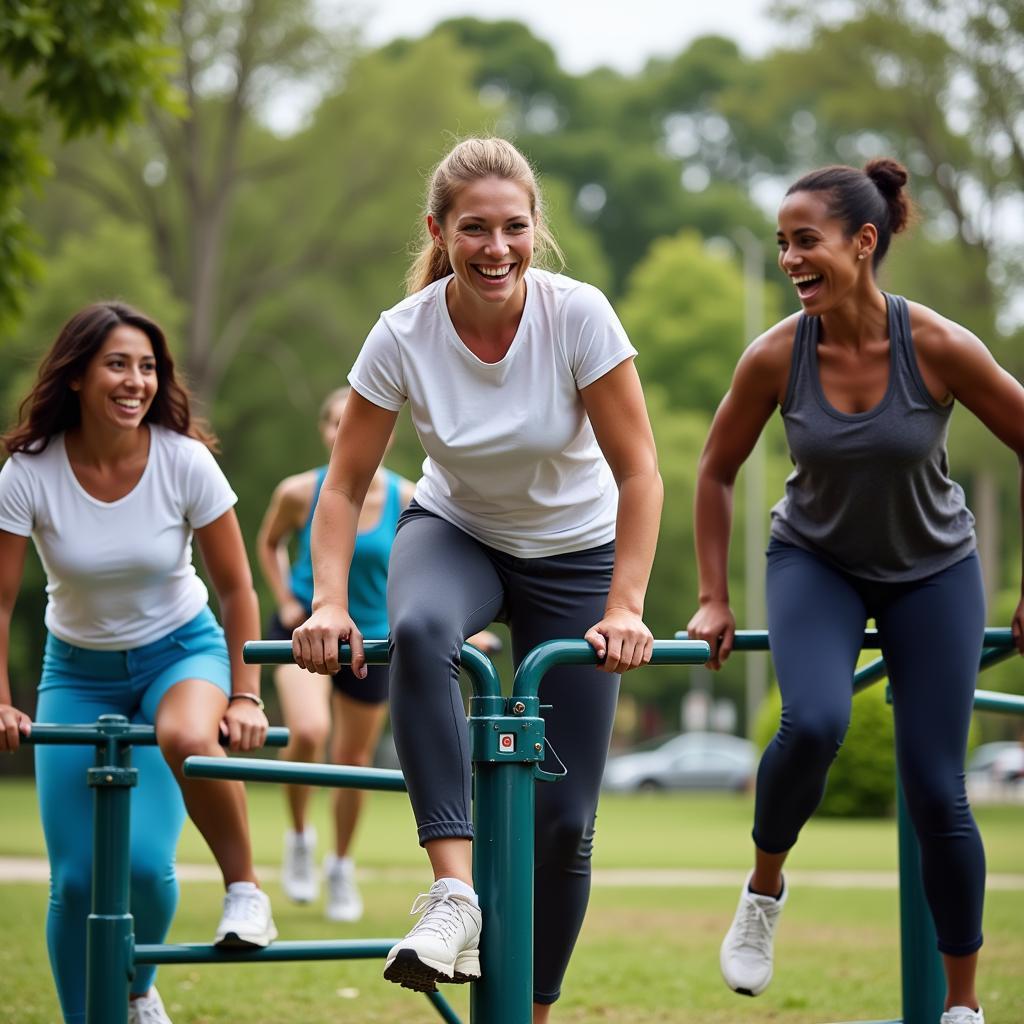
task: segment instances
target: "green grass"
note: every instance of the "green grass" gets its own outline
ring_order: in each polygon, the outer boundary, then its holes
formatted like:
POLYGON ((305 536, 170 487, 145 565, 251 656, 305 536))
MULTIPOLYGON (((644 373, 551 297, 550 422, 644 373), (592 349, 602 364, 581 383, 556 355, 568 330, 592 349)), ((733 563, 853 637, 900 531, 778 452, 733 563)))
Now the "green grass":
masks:
MULTIPOLYGON (((603 795, 598 818, 595 865, 606 868, 710 868, 739 869, 748 865, 751 848, 752 799, 748 796, 706 794, 603 795)), ((793 855, 791 867, 805 869, 896 870, 897 864, 895 821, 815 818, 808 824, 793 855)), ((370 797, 358 840, 360 863, 383 868, 422 868, 426 860, 414 840, 415 828, 407 799, 401 794, 376 793, 370 797)), ((35 791, 29 781, 0 781, 0 856, 45 856, 45 850, 36 807, 35 791)), ((989 872, 1024 872, 1024 807, 1017 805, 980 805, 974 811, 984 838, 989 872)), ((286 810, 278 788, 254 783, 248 787, 255 857, 258 863, 278 864, 286 810)), ((179 849, 179 860, 185 863, 210 863, 210 856, 200 836, 188 822, 179 849)), ((322 838, 329 834, 327 793, 317 793, 311 813, 322 838)))
MULTIPOLYGON (((899 1014, 898 897, 896 891, 795 888, 779 935, 776 980, 759 1000, 740 999, 727 991, 718 976, 717 948, 735 906, 734 888, 597 887, 555 1018, 560 1023, 793 1024, 890 1018, 899 1014)), ((161 968, 160 985, 175 1024, 226 1024, 243 1018, 249 1024, 425 1023, 440 1020, 423 998, 379 981, 379 962, 161 968)), ((749 856, 750 798, 701 795, 656 795, 649 797, 607 797, 601 805, 596 860, 597 867, 743 868, 749 856)), ((317 909, 287 905, 275 883, 268 884, 282 938, 386 936, 404 933, 410 901, 426 879, 423 856, 412 841, 411 817, 402 795, 375 794, 370 801, 359 846, 359 861, 365 868, 402 869, 398 881, 377 874, 364 885, 368 917, 357 926, 327 925, 317 909)), ((0 1024, 59 1024, 44 944, 45 885, 0 885, 6 935, 0 946, 0 976, 4 984, 0 1024)), ((981 981, 989 1024, 1017 1024, 1024 1019, 1024 891, 999 891, 987 900, 981 981)), ((896 865, 894 823, 815 820, 808 826, 792 861, 800 869, 892 870, 896 865)), ((0 784, 0 855, 42 854, 33 788, 25 783, 0 784)), ((1024 807, 977 807, 992 872, 1020 872, 1024 866, 1024 807)), ((220 900, 216 884, 185 883, 171 941, 206 941, 215 924, 220 900)), ((277 865, 284 814, 279 793, 270 787, 249 787, 257 861, 277 865)), ((210 863, 209 855, 189 825, 181 843, 182 861, 210 863)), ((466 992, 460 987, 449 991, 457 1011, 468 1021, 466 992)), ((322 835, 326 834, 326 802, 320 795, 314 812, 322 835)))

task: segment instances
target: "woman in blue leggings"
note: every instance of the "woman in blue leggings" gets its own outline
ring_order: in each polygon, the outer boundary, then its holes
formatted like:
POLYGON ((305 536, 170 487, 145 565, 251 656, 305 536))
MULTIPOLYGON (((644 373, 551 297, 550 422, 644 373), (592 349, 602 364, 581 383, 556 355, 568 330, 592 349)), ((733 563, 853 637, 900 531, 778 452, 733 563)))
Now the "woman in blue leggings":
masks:
MULTIPOLYGON (((260 746, 266 733, 257 668, 241 664, 241 642, 259 631, 257 604, 230 488, 210 452, 214 439, 190 418, 188 394, 178 382, 163 333, 149 318, 121 304, 102 303, 84 309, 69 320, 41 364, 36 384, 23 404, 21 422, 1 438, 10 456, 0 471, 0 751, 15 749, 32 728, 28 715, 12 706, 7 657, 10 625, 30 536, 47 573, 47 636, 36 718, 49 723, 92 723, 100 714, 115 713, 155 727, 159 749, 141 748, 133 753, 140 780, 131 793, 131 907, 139 942, 160 943, 170 924, 177 900, 174 855, 186 809, 210 846, 228 889, 215 942, 229 946, 265 946, 276 936, 268 901, 254 874, 244 791, 240 782, 183 779, 182 763, 189 754, 223 755, 219 735, 238 751, 260 746), (207 591, 192 565, 192 536, 197 540, 226 625, 222 631, 207 604, 207 591)), ((51 870, 51 894, 46 937, 65 1024, 83 1024, 85 1017, 85 942, 92 868, 92 800, 85 778, 95 753, 87 747, 40 746, 36 752, 36 779, 51 870)), ((148 967, 142 967, 131 985, 129 1024, 170 1024, 148 967)))
MULTIPOLYGON (((782 865, 824 792, 826 776, 849 724, 853 675, 867 618, 875 619, 892 686, 898 767, 922 853, 923 880, 946 972, 947 998, 941 1024, 985 1024, 975 987, 984 887, 984 850, 964 792, 963 764, 985 618, 984 597, 971 515, 960 487, 949 478, 945 442, 954 401, 960 401, 1019 456, 1024 458, 1024 388, 998 365, 976 336, 927 308, 879 291, 874 272, 909 214, 905 169, 883 158, 864 168, 830 167, 810 173, 791 186, 778 214, 779 265, 796 289, 803 311, 782 321, 749 345, 716 415, 700 463, 696 504, 696 538, 700 572, 700 606, 688 627, 691 636, 710 642, 714 669, 730 655, 735 627, 728 596, 727 555, 734 478, 776 407, 781 409, 794 469, 773 512, 767 576, 768 630, 783 703, 781 726, 763 756, 757 778, 754 832, 755 861, 721 951, 721 968, 727 984, 741 994, 758 995, 771 981, 773 932, 788 895, 782 865)), ((1024 601, 1013 616, 1013 635, 1023 651, 1024 601)))

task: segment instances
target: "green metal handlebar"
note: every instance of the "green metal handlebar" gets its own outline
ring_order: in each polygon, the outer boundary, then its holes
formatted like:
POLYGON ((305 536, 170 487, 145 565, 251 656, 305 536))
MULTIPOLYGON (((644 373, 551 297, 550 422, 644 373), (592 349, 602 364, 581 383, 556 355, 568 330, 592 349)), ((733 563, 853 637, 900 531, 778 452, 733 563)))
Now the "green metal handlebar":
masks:
POLYGON ((290 784, 329 786, 384 791, 406 791, 406 785, 402 771, 339 765, 328 765, 255 758, 190 756, 184 762, 184 774, 188 777, 195 777, 249 781, 261 781, 290 784))
MULTIPOLYGON (((537 697, 541 680, 546 672, 556 665, 566 664, 579 665, 596 665, 600 662, 593 648, 586 640, 554 640, 543 643, 532 649, 523 659, 516 671, 513 684, 513 698, 537 697)), ((678 640, 655 640, 650 665, 680 664, 703 665, 711 655, 709 645, 703 641, 678 640)))
MULTIPOLYGON (((21 743, 43 745, 94 745, 114 739, 121 743, 136 746, 155 746, 157 741, 154 727, 149 725, 126 724, 122 727, 98 726, 94 724, 76 724, 62 725, 33 722, 30 735, 21 737, 21 743)), ((282 727, 270 727, 263 745, 267 747, 285 747, 289 741, 289 729, 282 727)), ((219 737, 222 745, 227 742, 225 738, 219 737)))
MULTIPOLYGON (((769 643, 767 630, 760 630, 739 630, 735 631, 733 649, 737 651, 769 651, 769 643)), ((1007 655, 1011 654, 1014 644, 1011 629, 1003 627, 997 628, 986 628, 984 632, 984 648, 1003 652, 1007 655)), ((880 649, 878 630, 868 628, 864 633, 862 649, 880 649)), ((688 640, 688 634, 684 629, 675 633, 676 640, 688 640)))
MULTIPOLYGON (((501 686, 497 671, 488 657, 471 644, 464 644, 461 653, 461 665, 467 670, 472 683, 474 695, 484 697, 501 697, 501 686)), ((293 664, 294 660, 291 641, 260 641, 249 641, 243 645, 243 660, 248 664, 293 664)), ((389 645, 387 640, 364 640, 363 644, 367 665, 387 664, 389 659, 389 645)), ((339 662, 344 665, 351 664, 351 647, 343 643, 339 649, 339 662)))

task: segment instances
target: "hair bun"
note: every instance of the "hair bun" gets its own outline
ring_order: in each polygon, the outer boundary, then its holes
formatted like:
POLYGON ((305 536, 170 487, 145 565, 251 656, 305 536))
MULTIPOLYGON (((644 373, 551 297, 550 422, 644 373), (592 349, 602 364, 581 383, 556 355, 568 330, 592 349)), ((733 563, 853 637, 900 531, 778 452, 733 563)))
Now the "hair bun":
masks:
POLYGON ((909 176, 905 167, 894 159, 888 158, 878 158, 868 162, 864 169, 865 175, 873 181, 889 207, 891 228, 894 233, 900 232, 907 224, 910 213, 909 199, 904 192, 909 176))

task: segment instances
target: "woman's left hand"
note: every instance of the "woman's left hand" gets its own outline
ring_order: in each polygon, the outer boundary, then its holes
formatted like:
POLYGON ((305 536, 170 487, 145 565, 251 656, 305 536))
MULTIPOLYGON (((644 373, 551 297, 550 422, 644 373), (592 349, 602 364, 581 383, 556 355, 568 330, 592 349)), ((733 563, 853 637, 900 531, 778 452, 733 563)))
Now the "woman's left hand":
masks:
POLYGON ((599 658, 604 658, 599 668, 610 673, 622 673, 650 662, 653 646, 653 636, 638 614, 623 608, 606 609, 604 617, 587 631, 584 638, 595 650, 599 658))
POLYGON ((1015 646, 1020 654, 1024 656, 1024 597, 1022 597, 1015 611, 1011 621, 1011 631, 1015 646))
POLYGON ((248 751, 261 747, 265 740, 268 727, 268 721, 264 711, 253 702, 247 699, 241 699, 230 702, 220 725, 221 734, 227 738, 229 749, 233 751, 248 751))

